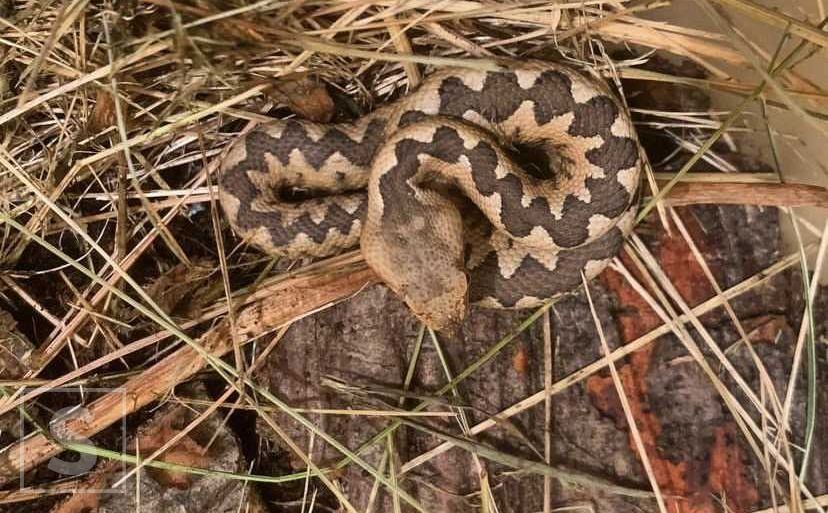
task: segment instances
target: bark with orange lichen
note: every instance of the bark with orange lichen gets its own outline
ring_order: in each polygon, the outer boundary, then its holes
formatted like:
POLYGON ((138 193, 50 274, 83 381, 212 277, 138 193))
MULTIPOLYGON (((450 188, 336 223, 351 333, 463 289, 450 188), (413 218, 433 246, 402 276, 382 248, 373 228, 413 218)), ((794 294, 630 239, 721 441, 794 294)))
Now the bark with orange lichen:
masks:
MULTIPOLYGON (((662 433, 661 415, 669 415, 670 411, 656 411, 650 407, 648 400, 649 390, 647 377, 653 363, 654 344, 635 353, 618 369, 624 390, 656 479, 666 500, 669 511, 680 513, 713 513, 721 510, 715 496, 726 497, 731 511, 738 513, 749 511, 758 501, 758 492, 745 472, 743 461, 745 455, 739 446, 731 441, 735 426, 729 420, 715 427, 715 437, 710 448, 707 468, 699 468, 698 462, 690 460, 676 460, 665 455, 659 447, 659 438, 662 433)), ((689 306, 694 306, 715 295, 712 287, 684 239, 676 231, 671 238, 666 232, 660 232, 655 257, 689 306)), ((600 279, 625 307, 625 311, 616 316, 622 342, 634 340, 661 324, 660 319, 637 292, 633 290, 620 274, 609 270, 600 279)), ((587 379, 587 388, 594 405, 603 413, 613 418, 620 428, 629 429, 612 379, 607 375, 597 375, 587 379)), ((692 216, 684 216, 684 221, 695 243, 703 254, 707 248, 704 234, 692 216)), ((637 451, 631 434, 629 441, 631 450, 637 451)), ((627 268, 634 269, 628 258, 624 258, 627 268)))

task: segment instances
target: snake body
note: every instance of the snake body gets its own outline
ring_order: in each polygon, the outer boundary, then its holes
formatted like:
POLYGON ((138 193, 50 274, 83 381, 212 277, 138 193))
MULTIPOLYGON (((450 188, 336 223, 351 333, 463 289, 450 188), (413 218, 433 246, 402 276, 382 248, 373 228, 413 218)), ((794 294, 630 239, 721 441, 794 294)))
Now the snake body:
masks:
POLYGON ((325 125, 297 119, 281 120, 258 127, 236 142, 221 164, 220 200, 233 229, 247 241, 270 254, 289 257, 330 255, 359 244, 367 262, 387 285, 427 324, 436 330, 458 325, 470 304, 496 308, 527 308, 573 289, 602 270, 618 252, 634 221, 641 164, 638 145, 628 113, 603 83, 565 66, 548 63, 512 63, 498 71, 446 68, 427 77, 415 91, 351 123, 325 125), (299 189, 313 196, 300 201, 287 199, 284 192, 299 189))

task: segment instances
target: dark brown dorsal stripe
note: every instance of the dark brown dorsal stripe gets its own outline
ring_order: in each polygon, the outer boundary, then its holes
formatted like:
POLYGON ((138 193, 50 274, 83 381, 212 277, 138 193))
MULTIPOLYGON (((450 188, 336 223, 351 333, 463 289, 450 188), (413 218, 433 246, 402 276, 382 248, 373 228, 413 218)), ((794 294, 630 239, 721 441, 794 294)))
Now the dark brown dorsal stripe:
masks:
POLYGON ((461 117, 468 111, 474 111, 493 123, 502 123, 511 117, 520 107, 525 100, 534 102, 535 116, 537 124, 544 124, 555 117, 571 112, 574 102, 571 95, 571 81, 562 73, 555 71, 545 71, 540 76, 535 85, 528 89, 521 88, 514 73, 502 72, 488 73, 481 91, 475 91, 464 84, 461 78, 449 77, 442 82, 439 89, 440 99, 439 114, 461 117))
MULTIPOLYGON (((281 203, 282 208, 295 208, 306 211, 289 224, 283 223, 281 214, 277 212, 260 212, 253 209, 254 200, 262 194, 248 177, 248 171, 264 172, 268 169, 265 157, 268 154, 275 155, 284 163, 283 157, 286 145, 282 138, 274 138, 260 130, 249 133, 244 142, 246 150, 246 158, 222 176, 220 185, 226 192, 240 200, 235 222, 241 230, 254 230, 259 227, 264 227, 268 232, 274 245, 286 246, 293 242, 302 233, 317 243, 323 243, 332 228, 342 233, 349 233, 354 222, 363 218, 367 207, 367 195, 363 192, 348 194, 361 197, 358 212, 348 213, 332 200, 323 198, 308 200, 300 204, 293 205, 281 203), (325 205, 326 213, 320 223, 315 223, 308 212, 314 203, 325 205)), ((300 148, 304 155, 315 144, 303 143, 295 130, 292 137, 292 142, 308 145, 300 148)), ((333 138, 345 137, 341 132, 333 138)), ((348 138, 351 142, 351 148, 358 145, 348 138)), ((315 159, 323 152, 317 152, 315 159)), ((326 158, 335 153, 331 151, 326 158)), ((307 137, 303 129, 302 134, 307 137)))
POLYGON ((318 169, 335 153, 339 152, 356 166, 365 167, 369 166, 373 157, 384 138, 385 121, 379 118, 372 119, 365 131, 363 139, 359 142, 352 139, 334 125, 321 127, 325 134, 316 142, 308 136, 306 127, 314 124, 292 120, 287 121, 279 138, 270 138, 271 144, 268 149, 269 153, 277 157, 284 166, 288 164, 291 152, 298 149, 311 167, 318 169))
POLYGON ((581 285, 582 281, 580 273, 590 261, 599 261, 611 258, 617 254, 623 243, 623 234, 618 228, 614 228, 596 240, 574 250, 565 250, 558 253, 555 270, 551 271, 531 256, 526 257, 511 277, 505 278, 500 271, 497 253, 491 252, 486 256, 483 262, 470 272, 470 302, 474 303, 487 299, 494 299, 504 308, 513 308, 523 297, 534 297, 542 300, 574 289, 581 285))

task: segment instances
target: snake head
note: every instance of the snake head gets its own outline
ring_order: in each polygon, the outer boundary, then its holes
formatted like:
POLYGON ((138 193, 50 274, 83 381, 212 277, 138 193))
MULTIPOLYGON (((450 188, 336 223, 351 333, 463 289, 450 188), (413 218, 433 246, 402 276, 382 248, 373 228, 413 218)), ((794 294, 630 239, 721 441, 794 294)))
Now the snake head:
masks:
POLYGON ((361 249, 366 261, 392 291, 400 297, 417 317, 429 327, 437 331, 456 330, 462 323, 468 309, 468 281, 463 258, 462 233, 462 222, 456 210, 419 209, 404 216, 391 216, 379 222, 373 222, 370 214, 362 232, 361 249))

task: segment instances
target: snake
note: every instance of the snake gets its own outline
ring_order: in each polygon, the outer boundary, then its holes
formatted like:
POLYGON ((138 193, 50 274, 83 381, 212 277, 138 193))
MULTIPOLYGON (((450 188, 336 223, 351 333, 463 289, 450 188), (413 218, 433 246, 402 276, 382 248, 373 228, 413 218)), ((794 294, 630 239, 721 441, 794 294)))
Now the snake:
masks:
POLYGON ((536 61, 500 63, 495 70, 447 66, 428 75, 413 90, 355 120, 341 123, 318 123, 294 117, 263 123, 232 142, 219 167, 219 199, 232 230, 248 243, 273 256, 291 258, 331 256, 359 246, 367 265, 428 326, 438 331, 460 327, 471 305, 503 309, 533 308, 573 290, 602 271, 619 252, 634 223, 638 205, 641 164, 640 148, 628 110, 603 79, 565 64, 536 61))

